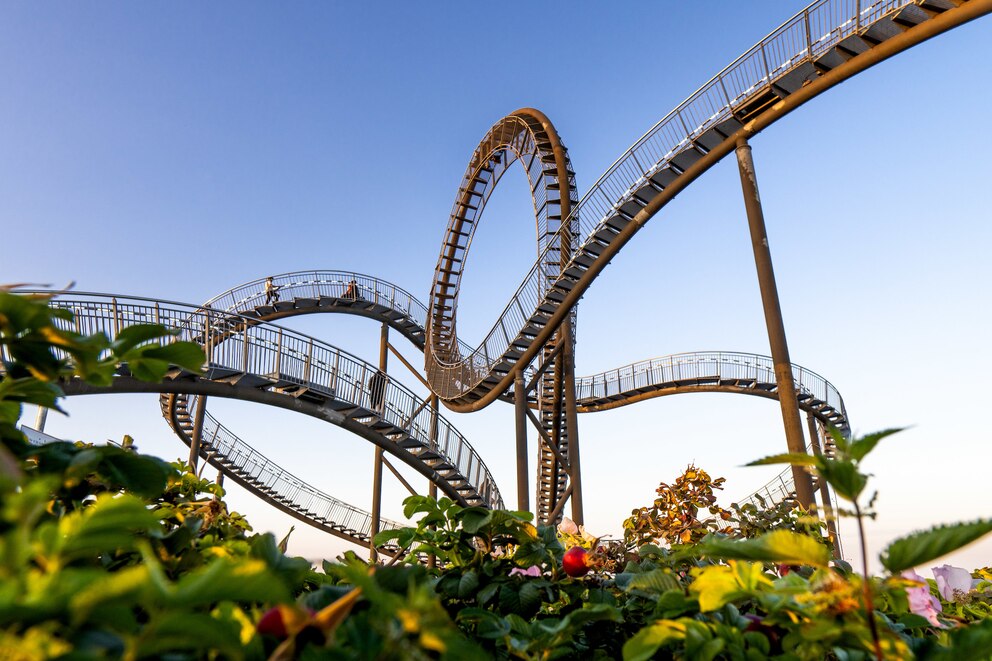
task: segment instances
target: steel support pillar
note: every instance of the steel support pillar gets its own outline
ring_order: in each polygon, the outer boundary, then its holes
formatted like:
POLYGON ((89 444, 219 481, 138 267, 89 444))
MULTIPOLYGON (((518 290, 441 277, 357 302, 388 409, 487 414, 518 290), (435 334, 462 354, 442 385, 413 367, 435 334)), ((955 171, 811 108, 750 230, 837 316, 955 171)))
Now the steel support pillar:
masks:
POLYGON ((194 422, 190 446, 189 464, 192 472, 197 473, 198 462, 202 441, 202 433, 207 399, 206 395, 200 395, 197 399, 197 407, 194 416, 194 422))
MULTIPOLYGON (((438 438, 438 415, 439 399, 436 394, 432 394, 430 398, 431 413, 430 422, 430 429, 429 431, 432 449, 436 450, 438 438)), ((430 497, 436 500, 438 496, 437 486, 433 481, 429 481, 428 493, 430 497)), ((428 555, 428 560, 427 564, 429 569, 434 569, 436 566, 436 555, 432 553, 428 555)))
POLYGON ((571 506, 572 520, 578 525, 584 524, 580 463, 578 423, 576 396, 573 329, 571 316, 562 327, 561 340, 564 346, 562 356, 564 372, 565 418, 568 442, 569 479, 571 490, 571 506))
MULTIPOLYGON (((805 453, 805 444, 786 336, 779 301, 765 225, 750 145, 742 138, 737 141, 736 152, 763 308, 774 366, 778 394, 782 412, 787 443, 790 453, 805 453)), ((807 509, 815 504, 810 476, 803 466, 793 465, 792 469, 797 497, 800 504, 807 509)))
MULTIPOLYGON (((824 520, 826 524, 828 535, 833 546, 835 557, 840 558, 840 542, 837 534, 835 513, 833 508, 828 484, 825 480, 819 479, 819 488, 824 520)), ((822 449, 816 420, 812 413, 807 413, 807 422, 811 448, 814 455, 822 456, 822 449)))
POLYGON ((48 412, 48 408, 43 406, 38 406, 35 424, 35 429, 40 432, 44 432, 46 424, 48 412))
POLYGON ((527 455, 528 451, 527 432, 527 405, 523 371, 521 369, 516 372, 514 379, 514 397, 517 465, 516 475, 517 487, 517 511, 529 511, 528 476, 528 462, 527 455))
MULTIPOLYGON (((371 515, 370 538, 369 544, 370 550, 370 562, 374 563, 378 561, 378 553, 373 540, 380 530, 381 514, 382 486, 383 450, 380 446, 376 446, 374 458, 373 483, 373 498, 371 515)), ((381 326, 379 360, 379 370, 384 376, 387 372, 388 350, 388 325, 384 322, 381 326)), ((385 408, 385 382, 377 379, 373 382, 383 389, 379 396, 381 408, 385 408)))

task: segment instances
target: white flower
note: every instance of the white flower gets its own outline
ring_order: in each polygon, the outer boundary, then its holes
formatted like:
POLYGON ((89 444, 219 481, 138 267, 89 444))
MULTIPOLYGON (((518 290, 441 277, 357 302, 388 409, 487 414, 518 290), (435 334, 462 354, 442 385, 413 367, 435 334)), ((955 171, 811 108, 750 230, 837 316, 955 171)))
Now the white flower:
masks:
POLYGON ((567 517, 564 517, 558 527, 559 532, 570 535, 579 535, 579 528, 574 521, 567 517))
POLYGON ((939 593, 944 600, 950 602, 960 598, 971 590, 973 584, 971 574, 967 570, 945 564, 944 566, 932 568, 939 593))

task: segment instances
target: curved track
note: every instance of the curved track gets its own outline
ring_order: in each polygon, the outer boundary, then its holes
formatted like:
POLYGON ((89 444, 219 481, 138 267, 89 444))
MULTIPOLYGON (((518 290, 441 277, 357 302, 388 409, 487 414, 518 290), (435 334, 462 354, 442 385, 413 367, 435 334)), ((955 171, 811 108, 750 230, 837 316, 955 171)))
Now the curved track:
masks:
MULTIPOLYGON (((793 17, 718 74, 666 116, 620 157, 577 203, 526 276, 481 346, 467 355, 447 354, 443 372, 428 359, 432 387, 450 409, 464 412, 484 408, 512 385, 514 367, 531 363, 570 313, 597 276, 642 226, 682 190, 734 149, 739 141, 753 136, 808 100, 877 63, 942 32, 992 11, 992 0, 820 0, 793 17), (572 242, 577 233, 584 238, 555 278, 549 278, 544 265, 554 261, 553 246, 572 242)), ((431 300, 430 319, 443 319, 457 312, 443 309, 450 302, 435 291, 431 300)), ((462 186, 449 229, 449 235, 465 196, 462 186)), ((438 264, 444 264, 449 248, 447 237, 438 264)), ((479 164, 478 149, 472 163, 479 164)), ((486 163, 476 166, 485 173, 486 163)))
MULTIPOLYGON (((206 304, 244 315, 258 322, 300 314, 330 313, 357 314, 392 326, 419 348, 424 347, 426 306, 407 291, 382 279, 346 271, 311 270, 276 275, 272 279, 279 287, 280 300, 271 305, 265 302, 265 279, 258 279, 238 286, 213 298, 206 304), (359 282, 358 297, 344 297, 348 282, 359 282)), ((695 392, 721 392, 753 395, 778 400, 773 361, 767 356, 735 352, 692 352, 659 357, 589 376, 576 378, 576 393, 579 413, 586 413, 616 408, 654 397, 695 392)), ((842 396, 828 380, 803 367, 794 364, 793 372, 800 408, 815 418, 828 452, 832 450, 825 430, 828 425, 836 427, 847 436, 851 430, 842 396)), ((790 496, 793 490, 791 471, 787 470, 756 492, 766 498, 773 493, 776 501, 790 496)), ((193 426, 188 412, 182 419, 187 429, 193 426)), ((532 408, 539 408, 540 403, 534 398, 527 404, 532 408)), ((753 494, 740 502, 755 500, 753 494)))
MULTIPOLYGON (((942 32, 992 11, 992 0, 819 0, 795 16, 727 67, 665 117, 624 153, 578 202, 568 155, 549 120, 537 110, 522 109, 501 120, 487 133, 473 155, 455 201, 435 272, 429 307, 424 307, 405 291, 359 275, 359 295, 349 294, 345 281, 321 277, 281 282, 283 299, 267 302, 259 280, 231 291, 200 308, 149 300, 95 295, 52 303, 73 309, 86 332, 105 331, 112 337, 126 323, 155 320, 181 330, 182 337, 203 343, 209 359, 206 376, 176 373, 160 386, 141 385, 124 374, 110 390, 168 392, 162 411, 185 440, 194 394, 242 398, 306 413, 354 431, 412 466, 460 503, 502 507, 502 501, 487 469, 465 440, 443 420, 437 434, 427 430, 427 403, 389 379, 384 405, 374 403, 367 378, 376 368, 326 344, 267 323, 273 319, 312 312, 345 311, 384 321, 425 351, 425 367, 431 390, 456 412, 479 410, 498 398, 508 398, 515 375, 534 362, 561 360, 560 347, 574 347, 574 307, 596 277, 643 225, 681 191, 740 144, 812 98, 877 63, 942 32), (471 349, 458 340, 456 325, 459 285, 474 232, 490 194, 508 166, 520 161, 530 180, 538 228, 538 258, 480 346, 471 349)), ((722 391, 776 397, 769 359, 752 355, 705 353, 655 359, 577 381, 579 411, 600 410, 677 392, 722 391)), ((351 539, 368 539, 362 528, 328 518, 338 503, 264 461, 269 473, 242 472, 252 454, 210 417, 215 436, 227 438, 226 445, 209 446, 213 463, 250 489, 310 524, 322 518, 331 531, 351 539)), ((797 390, 803 407, 821 424, 847 425, 843 403, 825 380, 802 381, 809 373, 796 366, 797 390)), ((561 394, 565 377, 559 367, 543 372, 547 381, 528 404, 547 412, 546 392, 561 394)), ((539 493, 562 495, 565 477, 553 467, 540 473, 539 493)), ((560 403, 544 424, 564 428, 560 403)), ((74 393, 100 390, 70 384, 74 393)), ((568 456, 566 432, 558 448, 568 456)))
MULTIPOLYGON (((204 376, 176 371, 162 384, 149 384, 130 379, 125 370, 110 388, 97 388, 78 383, 65 384, 69 395, 103 392, 158 392, 172 395, 163 399, 163 413, 187 442, 186 426, 193 406, 187 395, 193 394, 242 399, 298 411, 335 424, 372 441, 431 480, 447 495, 461 504, 503 508, 502 499, 489 470, 464 438, 440 415, 434 430, 426 402, 387 376, 382 407, 374 405, 367 378, 376 368, 326 343, 255 319, 178 303, 96 294, 79 294, 51 301, 51 305, 74 312, 74 331, 85 333, 105 332, 111 338, 130 324, 156 322, 178 331, 178 339, 203 343, 209 362, 204 376)), ((326 496, 265 459, 217 425, 213 428, 224 441, 223 451, 206 442, 202 453, 212 464, 259 496, 304 521, 352 541, 367 542, 367 526, 359 521, 365 513, 326 496), (331 513, 348 514, 348 521, 334 520, 331 513)))

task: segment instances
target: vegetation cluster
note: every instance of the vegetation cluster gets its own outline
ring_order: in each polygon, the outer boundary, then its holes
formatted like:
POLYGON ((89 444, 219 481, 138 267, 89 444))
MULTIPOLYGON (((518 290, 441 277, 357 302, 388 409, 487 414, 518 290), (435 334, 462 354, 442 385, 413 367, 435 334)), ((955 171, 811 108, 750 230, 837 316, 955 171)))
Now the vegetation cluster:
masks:
MULTIPOLYGON (((46 298, 0 290, 0 603, 0 658, 21 659, 628 659, 838 659, 989 659, 992 641, 992 570, 935 569, 936 580, 924 580, 912 571, 992 531, 989 519, 940 527, 894 541, 880 554, 884 575, 869 577, 863 539, 860 572, 835 557, 817 519, 790 504, 720 508, 714 494, 724 483, 692 465, 624 523, 624 540, 600 540, 568 520, 558 527, 533 525, 530 513, 462 507, 448 499, 414 496, 405 500, 405 514, 417 524, 380 533, 374 543, 402 550, 383 565, 371 565, 351 552, 318 568, 285 554, 287 540, 253 533, 245 519, 225 507, 222 487, 200 478, 185 466, 138 454, 130 444, 99 446, 63 442, 32 446, 15 426, 25 403, 58 408, 62 384, 73 378, 104 385, 124 371, 140 379, 160 380, 172 369, 200 370, 204 356, 196 345, 174 341, 165 328, 151 325, 125 328, 112 343, 104 335, 81 336, 69 330, 70 314, 49 308, 46 298)), ((862 461, 892 430, 852 440, 834 433, 835 456, 779 455, 754 462, 803 464, 829 484, 844 505, 837 512, 861 522, 873 514, 862 461)))

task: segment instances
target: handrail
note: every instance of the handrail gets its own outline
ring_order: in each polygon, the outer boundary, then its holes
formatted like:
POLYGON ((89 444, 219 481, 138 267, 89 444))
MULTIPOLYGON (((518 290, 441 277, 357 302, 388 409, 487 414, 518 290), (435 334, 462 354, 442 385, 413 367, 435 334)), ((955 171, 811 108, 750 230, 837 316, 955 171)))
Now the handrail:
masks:
MULTIPOLYGON (((387 281, 357 272, 337 270, 304 270, 270 276, 278 293, 288 290, 293 292, 308 291, 313 297, 330 296, 347 299, 348 286, 353 279, 356 283, 358 299, 384 305, 415 320, 422 328, 426 326, 427 307, 409 292, 387 281)), ((260 278, 236 286, 208 300, 203 306, 230 312, 241 312, 267 303, 265 288, 267 278, 260 278)))
MULTIPOLYGON (((918 3, 914 0, 817 0, 791 18, 725 68, 659 121, 619 157, 573 207, 572 212, 546 246, 555 246, 563 231, 578 225, 584 237, 569 266, 615 213, 632 198, 634 191, 646 184, 650 177, 671 164, 675 157, 691 149, 706 151, 694 141, 706 131, 734 117, 735 112, 771 89, 774 83, 852 35, 861 33, 875 23, 906 6, 918 3)), ((501 361, 515 362, 505 356, 513 340, 526 324, 525 310, 537 310, 556 283, 539 277, 548 252, 547 247, 535 262, 480 347, 457 360, 431 365, 430 382, 442 399, 454 399, 476 388, 501 361)))
MULTIPOLYGON (((204 411, 201 454, 209 459, 219 454, 236 466, 253 481, 268 488, 282 496, 286 505, 305 515, 332 522, 367 539, 371 536, 372 514, 337 499, 321 491, 270 460, 245 442, 223 425, 208 411, 204 411)), ((405 524, 381 518, 380 529, 397 529, 405 526, 405 524)), ((191 398, 190 411, 191 416, 199 398, 191 398)))
MULTIPOLYGON (((271 276, 279 302, 286 302, 289 296, 319 300, 324 297, 353 301, 357 303, 367 302, 385 307, 402 316, 403 320, 416 325, 421 334, 426 332, 427 307, 409 291, 383 279, 353 271, 335 270, 304 270, 284 273, 271 276), (354 294, 349 293, 349 284, 355 280, 354 294)), ((238 285, 211 298, 203 306, 228 312, 242 314, 263 306, 273 304, 268 302, 265 290, 267 278, 259 278, 238 285)), ((464 352, 472 352, 472 347, 461 340, 457 341, 464 352)), ((423 338, 419 338, 417 344, 423 343, 423 338)))
MULTIPOLYGON (((705 378, 720 380, 752 380, 756 382, 775 384, 776 380, 772 357, 751 353, 716 351, 678 353, 645 360, 594 375, 576 378, 576 397, 578 401, 616 396, 637 388, 666 383, 705 378)), ((792 370, 797 392, 823 402, 841 414, 847 426, 847 417, 843 399, 837 389, 827 380, 815 372, 794 364, 792 370)))
POLYGON ((91 293, 74 293, 72 298, 63 297, 50 300, 50 306, 74 311, 74 330, 83 333, 105 332, 112 339, 121 328, 138 323, 159 323, 179 332, 177 339, 204 343, 210 369, 255 375, 267 381, 292 384, 377 412, 380 417, 444 458, 449 465, 454 466, 472 489, 469 500, 477 498, 488 507, 501 510, 503 502, 491 473, 475 450, 447 419, 438 414, 437 441, 430 439, 430 411, 413 392, 387 375, 381 407, 374 401, 369 380, 378 368, 351 354, 318 339, 269 323, 203 307, 139 297, 91 293))

